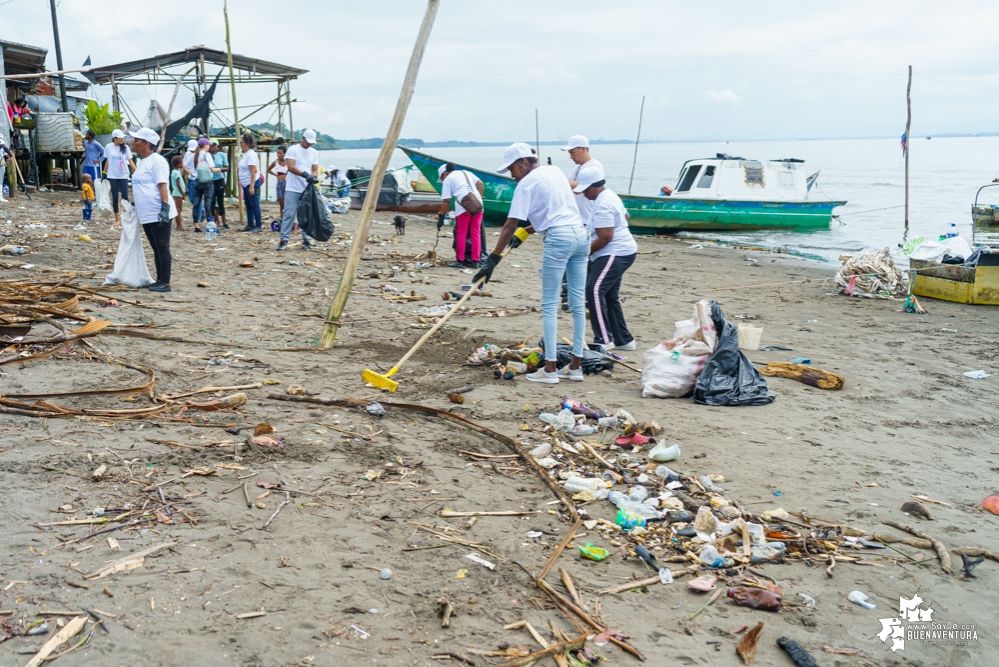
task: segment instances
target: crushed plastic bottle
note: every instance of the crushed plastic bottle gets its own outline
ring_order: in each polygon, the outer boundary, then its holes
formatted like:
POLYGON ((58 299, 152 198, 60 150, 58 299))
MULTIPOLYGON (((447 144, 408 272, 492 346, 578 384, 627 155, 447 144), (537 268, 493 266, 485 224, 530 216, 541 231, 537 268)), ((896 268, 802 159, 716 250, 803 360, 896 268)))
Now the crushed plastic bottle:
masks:
POLYGON ((585 436, 594 434, 598 432, 599 428, 595 426, 584 424, 575 424, 570 430, 570 434, 577 436, 585 436))
POLYGON ((619 491, 610 491, 607 496, 608 500, 620 509, 624 509, 644 518, 648 520, 661 520, 663 515, 656 509, 642 503, 633 500, 619 491))
POLYGON ((572 412, 567 409, 563 409, 556 415, 549 413, 541 413, 538 418, 544 422, 552 425, 555 430, 566 432, 570 431, 576 424, 576 422, 572 412))
POLYGON ((706 490, 711 491, 718 493, 724 493, 725 489, 716 485, 707 475, 699 476, 699 480, 706 490))
POLYGON ((641 502, 647 498, 648 498, 648 490, 644 486, 638 485, 629 490, 628 496, 631 500, 637 502, 641 502))
POLYGON ((563 485, 566 492, 575 494, 585 491, 595 492, 599 489, 606 488, 606 482, 599 478, 571 477, 565 481, 563 485))
MULTIPOLYGON (((435 316, 439 316, 447 314, 453 306, 447 305, 438 305, 440 306, 426 307, 421 308, 418 312, 420 315, 435 316)), ((487 343, 487 348, 490 347, 487 343)))
POLYGON ((656 476, 665 479, 669 481, 675 481, 679 480, 679 474, 673 471, 666 466, 662 465, 656 467, 654 472, 656 476))
POLYGON ((536 460, 542 459, 546 457, 551 453, 552 449, 552 445, 549 443, 543 443, 529 452, 529 455, 536 460))

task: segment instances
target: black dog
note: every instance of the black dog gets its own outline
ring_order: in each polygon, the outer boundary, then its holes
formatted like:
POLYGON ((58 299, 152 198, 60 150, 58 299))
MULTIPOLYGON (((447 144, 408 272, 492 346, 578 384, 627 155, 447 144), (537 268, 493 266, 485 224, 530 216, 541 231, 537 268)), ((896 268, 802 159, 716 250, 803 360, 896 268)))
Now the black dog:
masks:
POLYGON ((405 234, 405 229, 407 218, 401 215, 395 215, 393 220, 393 224, 395 228, 396 234, 400 236, 405 234))

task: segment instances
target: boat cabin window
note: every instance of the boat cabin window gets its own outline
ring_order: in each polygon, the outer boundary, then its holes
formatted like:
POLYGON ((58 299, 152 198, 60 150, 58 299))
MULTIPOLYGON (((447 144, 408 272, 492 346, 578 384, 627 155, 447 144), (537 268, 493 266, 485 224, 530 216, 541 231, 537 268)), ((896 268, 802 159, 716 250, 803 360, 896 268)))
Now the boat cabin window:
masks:
POLYGON ((679 185, 676 192, 687 192, 689 191, 701 169, 701 165, 695 165, 688 168, 688 169, 682 177, 679 185))
POLYGON ((779 185, 788 187, 793 186, 793 172, 783 170, 779 172, 779 185))
POLYGON ((702 175, 697 184, 697 188, 710 188, 712 184, 715 171, 715 166, 706 166, 702 175))

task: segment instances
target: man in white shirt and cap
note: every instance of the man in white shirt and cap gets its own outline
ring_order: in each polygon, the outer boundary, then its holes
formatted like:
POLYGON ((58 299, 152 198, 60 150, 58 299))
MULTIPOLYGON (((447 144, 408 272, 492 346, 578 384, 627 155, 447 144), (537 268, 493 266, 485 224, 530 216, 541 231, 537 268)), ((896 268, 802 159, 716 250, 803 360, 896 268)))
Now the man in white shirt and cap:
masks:
MULTIPOLYGON (((563 151, 567 151, 571 160, 577 165, 569 176, 570 186, 575 189, 579 181, 579 174, 584 167, 599 167, 602 171, 603 165, 590 155, 588 138, 583 135, 572 135, 565 146, 561 147, 563 151)), ((576 203, 584 223, 588 220, 592 204, 581 194, 576 193, 576 203)))
MULTIPOLYGON (((195 199, 197 180, 197 174, 194 162, 194 153, 198 147, 198 143, 197 139, 190 139, 187 145, 187 149, 182 158, 182 163, 188 179, 188 188, 187 193, 190 201, 193 207, 195 199)), ((200 212, 200 202, 193 212, 196 220, 200 221, 201 217, 200 212)))
POLYGON ((556 385, 560 380, 583 381, 581 363, 585 340, 584 295, 589 239, 575 203, 573 193, 563 172, 555 166, 540 166, 532 148, 524 143, 514 143, 506 149, 499 173, 509 172, 517 182, 507 220, 501 232, 496 248, 473 278, 473 284, 483 278, 487 283, 501 259, 501 253, 509 243, 515 249, 534 232, 544 232, 544 250, 542 262, 542 301, 545 367, 525 377, 530 381, 556 385), (559 290, 563 275, 567 275, 569 299, 573 321, 573 345, 571 362, 560 370, 556 368, 557 359, 559 290))
MULTIPOLYGON (((318 152, 313 146, 317 140, 316 131, 307 128, 303 133, 301 141, 288 149, 285 158, 288 170, 286 184, 284 214, 281 222, 279 251, 287 250, 300 201, 307 187, 312 187, 318 182, 319 156, 318 152)), ((302 238, 302 249, 307 250, 312 247, 304 230, 300 230, 302 238)))

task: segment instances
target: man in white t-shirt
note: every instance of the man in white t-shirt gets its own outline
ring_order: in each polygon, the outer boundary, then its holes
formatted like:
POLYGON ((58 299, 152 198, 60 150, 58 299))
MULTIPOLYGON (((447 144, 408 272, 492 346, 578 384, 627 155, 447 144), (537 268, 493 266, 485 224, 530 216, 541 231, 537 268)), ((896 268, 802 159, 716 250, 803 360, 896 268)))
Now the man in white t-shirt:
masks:
POLYGON ((472 172, 458 169, 453 163, 449 162, 439 167, 439 181, 441 185, 442 204, 438 218, 438 231, 443 225, 443 220, 449 209, 451 199, 454 198, 455 224, 455 245, 456 261, 447 266, 454 268, 478 267, 481 259, 481 251, 483 244, 482 224, 483 212, 481 205, 483 200, 484 186, 481 180, 472 172), (470 213, 462 206, 461 200, 470 194, 478 200, 481 209, 474 215, 470 213), (466 243, 470 236, 471 259, 465 260, 466 243))
MULTIPOLYGON (((286 182, 284 212, 281 224, 279 251, 287 250, 301 198, 307 187, 312 187, 318 182, 319 156, 318 151, 312 147, 318 139, 315 130, 306 129, 303 133, 301 142, 290 147, 285 155, 288 171, 286 182)), ((302 249, 307 250, 312 247, 305 232, 301 229, 302 249)))
POLYGON ((525 377, 530 381, 556 385, 561 379, 582 381, 581 361, 585 342, 584 294, 589 246, 588 237, 575 203, 573 193, 563 172, 555 166, 540 166, 532 148, 524 143, 515 143, 506 149, 499 173, 509 172, 517 182, 507 220, 501 232, 496 248, 473 278, 473 284, 483 278, 487 283, 501 258, 501 253, 509 243, 515 249, 534 232, 545 232, 542 264, 542 307, 544 330, 545 367, 525 377), (560 287, 563 275, 567 276, 570 306, 573 320, 573 350, 570 364, 557 371, 557 323, 560 287))
POLYGON ((591 205, 590 217, 586 222, 590 237, 590 256, 586 284, 586 301, 594 336, 594 342, 608 351, 613 349, 636 350, 636 342, 627 327, 619 297, 619 289, 624 274, 634 262, 637 254, 637 243, 630 232, 628 215, 619 196, 606 187, 603 168, 591 163, 578 170, 574 193, 584 196, 591 205))

